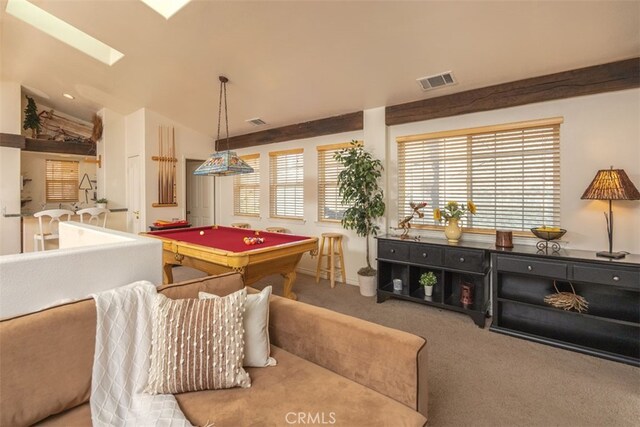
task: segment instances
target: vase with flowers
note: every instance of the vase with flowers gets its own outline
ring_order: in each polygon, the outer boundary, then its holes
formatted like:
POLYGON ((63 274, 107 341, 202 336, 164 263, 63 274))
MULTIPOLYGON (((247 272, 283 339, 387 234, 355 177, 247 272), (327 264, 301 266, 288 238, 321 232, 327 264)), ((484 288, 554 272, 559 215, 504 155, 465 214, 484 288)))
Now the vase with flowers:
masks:
POLYGON ((450 243, 457 243, 462 235, 462 230, 459 223, 460 219, 468 212, 475 215, 477 209, 475 204, 470 200, 468 200, 466 205, 463 203, 460 204, 455 201, 449 201, 443 209, 438 208, 434 209, 433 214, 434 219, 440 222, 444 220, 446 223, 444 232, 447 239, 450 243))

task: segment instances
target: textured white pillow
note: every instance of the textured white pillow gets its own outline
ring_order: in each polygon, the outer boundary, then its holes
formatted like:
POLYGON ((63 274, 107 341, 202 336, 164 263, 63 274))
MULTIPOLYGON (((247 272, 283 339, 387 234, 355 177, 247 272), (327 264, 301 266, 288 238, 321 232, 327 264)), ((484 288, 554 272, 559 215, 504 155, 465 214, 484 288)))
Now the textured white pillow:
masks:
MULTIPOLYGON (((243 320, 245 345, 244 350, 244 359, 243 366, 252 367, 258 367, 275 366, 277 363, 275 359, 270 356, 270 344, 268 328, 269 320, 269 297, 272 291, 272 287, 267 285, 260 293, 247 295, 243 320)), ((221 298, 213 294, 203 292, 199 292, 199 299, 216 298, 221 298)))

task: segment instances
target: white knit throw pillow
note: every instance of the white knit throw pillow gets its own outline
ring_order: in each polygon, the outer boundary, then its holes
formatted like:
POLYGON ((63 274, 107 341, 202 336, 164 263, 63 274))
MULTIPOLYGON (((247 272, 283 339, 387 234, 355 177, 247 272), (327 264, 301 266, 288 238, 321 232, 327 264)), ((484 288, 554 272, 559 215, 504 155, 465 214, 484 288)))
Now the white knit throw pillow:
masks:
POLYGON ((152 350, 148 385, 145 391, 152 394, 183 392, 236 387, 249 387, 251 383, 249 375, 242 367, 244 342, 243 337, 243 316, 247 294, 244 289, 221 298, 204 300, 192 299, 173 300, 158 294, 153 310, 153 331, 152 350))

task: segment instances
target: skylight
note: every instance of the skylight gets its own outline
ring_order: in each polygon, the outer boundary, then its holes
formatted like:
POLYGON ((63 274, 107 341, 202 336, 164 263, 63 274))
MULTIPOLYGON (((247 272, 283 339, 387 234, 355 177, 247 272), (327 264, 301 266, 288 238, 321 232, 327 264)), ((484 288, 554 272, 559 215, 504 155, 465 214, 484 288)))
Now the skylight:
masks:
POLYGON ((147 5, 155 11, 160 14, 168 20, 170 18, 192 0, 140 0, 147 5))
POLYGON ((122 58, 124 54, 89 35, 57 17, 34 5, 26 0, 8 0, 6 12, 51 36, 110 66, 122 58))

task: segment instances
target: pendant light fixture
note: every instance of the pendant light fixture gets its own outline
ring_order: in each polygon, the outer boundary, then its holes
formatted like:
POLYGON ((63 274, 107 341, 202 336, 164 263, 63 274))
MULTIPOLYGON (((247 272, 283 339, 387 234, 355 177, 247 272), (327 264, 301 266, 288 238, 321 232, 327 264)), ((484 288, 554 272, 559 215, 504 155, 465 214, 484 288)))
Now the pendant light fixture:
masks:
POLYGON ((218 126, 216 142, 220 140, 220 134, 222 107, 223 97, 224 99, 225 127, 226 131, 226 150, 213 153, 207 160, 194 171, 194 175, 213 176, 225 176, 255 172, 252 168, 233 151, 229 151, 229 141, 228 118, 226 88, 226 84, 229 80, 224 76, 219 76, 220 84, 218 126))

